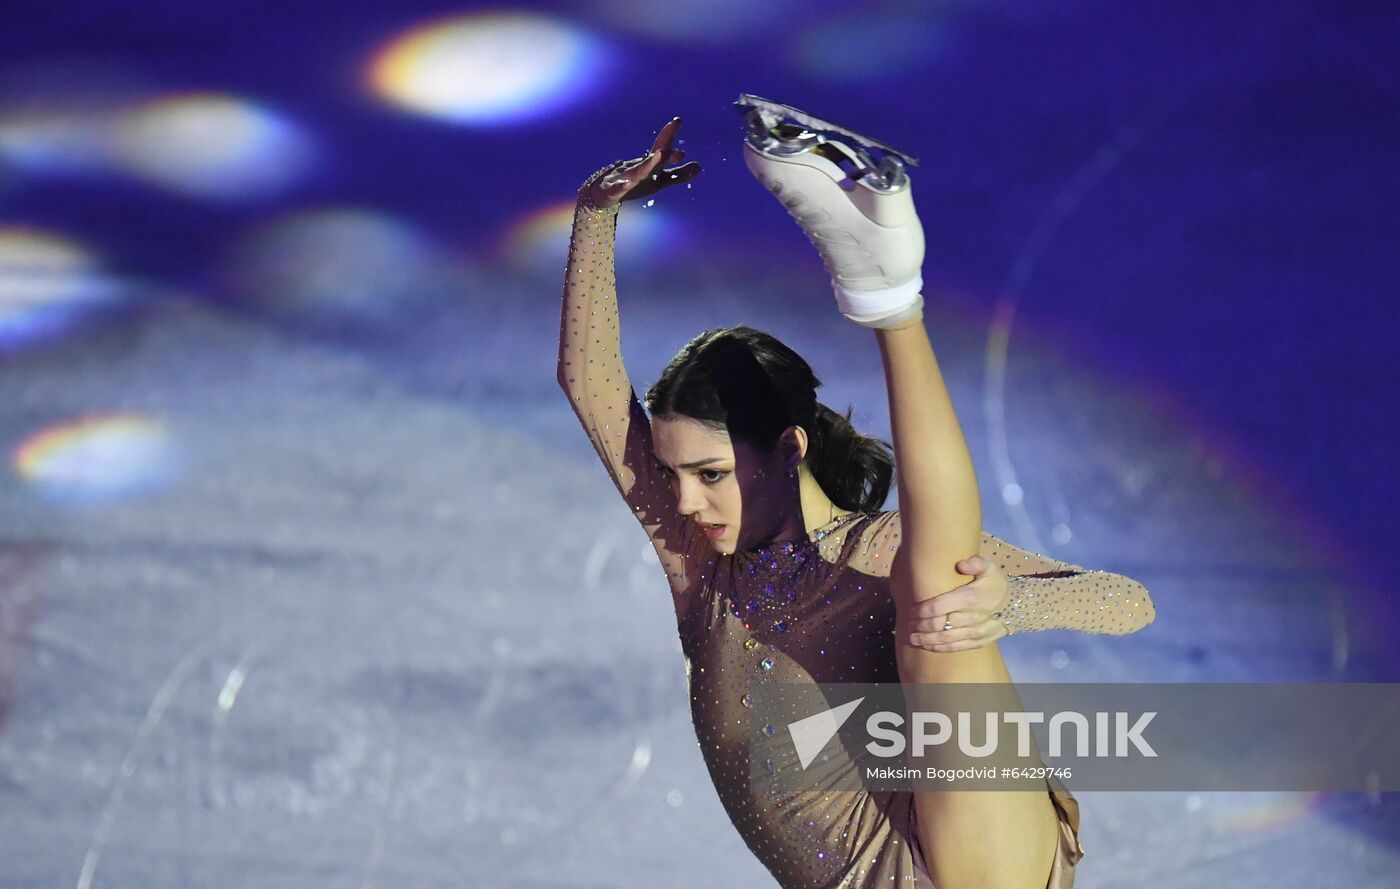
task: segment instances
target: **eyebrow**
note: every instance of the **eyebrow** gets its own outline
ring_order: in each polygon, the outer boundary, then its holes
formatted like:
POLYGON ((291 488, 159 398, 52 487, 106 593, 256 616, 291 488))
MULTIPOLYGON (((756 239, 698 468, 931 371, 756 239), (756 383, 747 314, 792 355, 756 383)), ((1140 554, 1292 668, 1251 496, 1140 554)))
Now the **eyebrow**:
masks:
MULTIPOLYGON (((680 465, 675 468, 684 469, 692 469, 717 462, 721 462, 724 458, 718 457, 712 457, 680 465)), ((658 458, 657 462, 666 467, 666 464, 658 458)))

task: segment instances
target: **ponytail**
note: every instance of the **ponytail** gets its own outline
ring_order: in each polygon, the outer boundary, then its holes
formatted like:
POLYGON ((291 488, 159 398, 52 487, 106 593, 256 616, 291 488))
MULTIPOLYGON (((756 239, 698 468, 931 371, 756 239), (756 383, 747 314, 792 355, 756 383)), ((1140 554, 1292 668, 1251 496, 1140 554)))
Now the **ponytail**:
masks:
POLYGON ((842 416, 824 404, 817 403, 814 428, 811 432, 806 460, 809 470, 822 489, 839 508, 859 512, 870 513, 878 511, 887 499, 892 479, 894 464, 892 447, 888 442, 859 433, 850 421, 851 407, 842 416))

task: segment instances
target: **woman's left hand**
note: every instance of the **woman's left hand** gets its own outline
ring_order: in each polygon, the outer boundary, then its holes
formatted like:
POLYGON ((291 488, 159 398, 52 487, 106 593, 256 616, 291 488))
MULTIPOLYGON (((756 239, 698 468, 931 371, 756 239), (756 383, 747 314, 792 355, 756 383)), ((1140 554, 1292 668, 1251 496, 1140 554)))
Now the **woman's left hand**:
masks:
POLYGON ((1007 578, 998 565, 981 556, 975 556, 956 564, 957 573, 972 575, 973 580, 950 591, 918 603, 900 625, 901 640, 929 651, 953 652, 980 648, 1008 635, 1007 627, 993 615, 1004 609, 1009 597, 1007 578))
POLYGON ((590 203, 599 209, 617 206, 623 201, 631 201, 651 196, 661 189, 691 180, 701 172, 701 166, 694 161, 668 170, 665 165, 679 163, 686 152, 671 147, 681 122, 681 117, 673 117, 656 135, 651 150, 644 156, 626 161, 619 161, 590 178, 587 188, 587 196, 590 203))

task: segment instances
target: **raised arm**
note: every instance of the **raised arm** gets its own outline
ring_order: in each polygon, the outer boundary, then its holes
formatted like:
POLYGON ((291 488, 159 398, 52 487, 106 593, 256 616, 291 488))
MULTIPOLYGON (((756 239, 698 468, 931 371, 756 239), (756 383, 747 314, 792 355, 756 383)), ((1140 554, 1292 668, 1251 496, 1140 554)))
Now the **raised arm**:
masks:
POLYGON ((662 164, 679 160, 683 153, 669 148, 680 122, 678 117, 662 128, 650 153, 642 158, 612 164, 594 174, 581 188, 575 210, 561 310, 557 380, 614 483, 655 546, 673 591, 679 597, 688 585, 687 554, 691 529, 678 515, 672 489, 658 471, 653 454, 649 422, 623 365, 615 277, 615 233, 619 202, 647 196, 665 186, 693 178, 699 171, 698 164, 690 163, 674 170, 665 170, 662 164))

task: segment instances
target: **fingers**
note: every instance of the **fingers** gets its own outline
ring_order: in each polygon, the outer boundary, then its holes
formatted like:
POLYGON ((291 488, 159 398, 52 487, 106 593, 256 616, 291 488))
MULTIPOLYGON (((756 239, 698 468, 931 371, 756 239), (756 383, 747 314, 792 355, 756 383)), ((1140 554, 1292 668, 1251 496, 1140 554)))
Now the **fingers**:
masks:
POLYGON ((959 562, 954 567, 959 573, 969 575, 976 575, 984 573, 989 569, 990 563, 983 557, 979 555, 959 562))
POLYGON ((698 163, 691 162, 672 170, 662 170, 652 173, 646 177, 630 192, 629 197, 645 197, 667 187, 689 181, 699 174, 702 169, 698 163))
POLYGON ((697 162, 691 162, 673 170, 665 171, 670 181, 665 184, 674 184, 692 179, 702 171, 701 165, 697 162))
POLYGON ((989 619, 990 615, 986 614, 970 612, 959 612, 925 619, 908 620, 903 623, 906 632, 927 634, 980 625, 989 619))
POLYGON ((974 609, 978 602, 978 590, 971 583, 950 592, 916 603, 909 615, 912 619, 927 620, 961 611, 974 609))
POLYGON ((678 163, 686 156, 683 150, 671 148, 681 121, 680 117, 674 117, 658 131, 651 148, 646 155, 620 163, 615 171, 605 178, 601 184, 604 191, 611 200, 618 201, 645 197, 663 187, 692 179, 700 172, 700 166, 692 162, 674 170, 664 170, 665 165, 678 163))
POLYGON ((962 611, 967 611, 991 614, 1004 599, 1007 589, 1005 576, 991 562, 980 557, 957 564, 959 572, 965 567, 975 570, 980 569, 974 579, 950 591, 915 604, 910 613, 911 617, 926 619, 962 611))
MULTIPOLYGON (((655 169, 656 163, 660 155, 651 154, 628 164, 602 181, 603 192, 611 202, 630 201, 645 198, 664 188, 691 180, 702 171, 701 164, 692 161, 674 169, 655 169)), ((671 151, 672 155, 679 154, 683 156, 683 152, 671 151)))
POLYGON ((651 150, 646 157, 644 165, 647 174, 653 173, 665 164, 678 162, 685 153, 671 147, 682 120, 678 116, 672 118, 658 133, 655 139, 651 150))
POLYGON ((693 162, 681 168, 667 171, 664 166, 679 162, 684 156, 684 151, 678 150, 672 150, 663 155, 648 155, 645 172, 651 179, 658 180, 665 178, 674 179, 683 170, 689 167, 695 167, 695 170, 683 173, 688 178, 699 172, 699 165, 693 162))
POLYGON ((948 652, 974 649, 992 643, 1008 634, 1005 627, 1000 621, 986 619, 972 626, 959 627, 946 631, 905 633, 905 640, 910 644, 928 651, 948 652))
POLYGON ((677 115, 661 128, 654 141, 652 151, 663 155, 671 149, 671 144, 673 140, 681 122, 681 118, 677 115))
POLYGON ((670 162, 671 150, 654 148, 645 155, 634 162, 627 170, 630 179, 635 182, 640 182, 648 178, 658 179, 665 164, 670 162))
POLYGON ((648 174, 660 165, 678 163, 685 155, 684 150, 676 149, 663 149, 655 146, 644 155, 620 162, 614 175, 626 175, 632 178, 638 179, 648 174))

